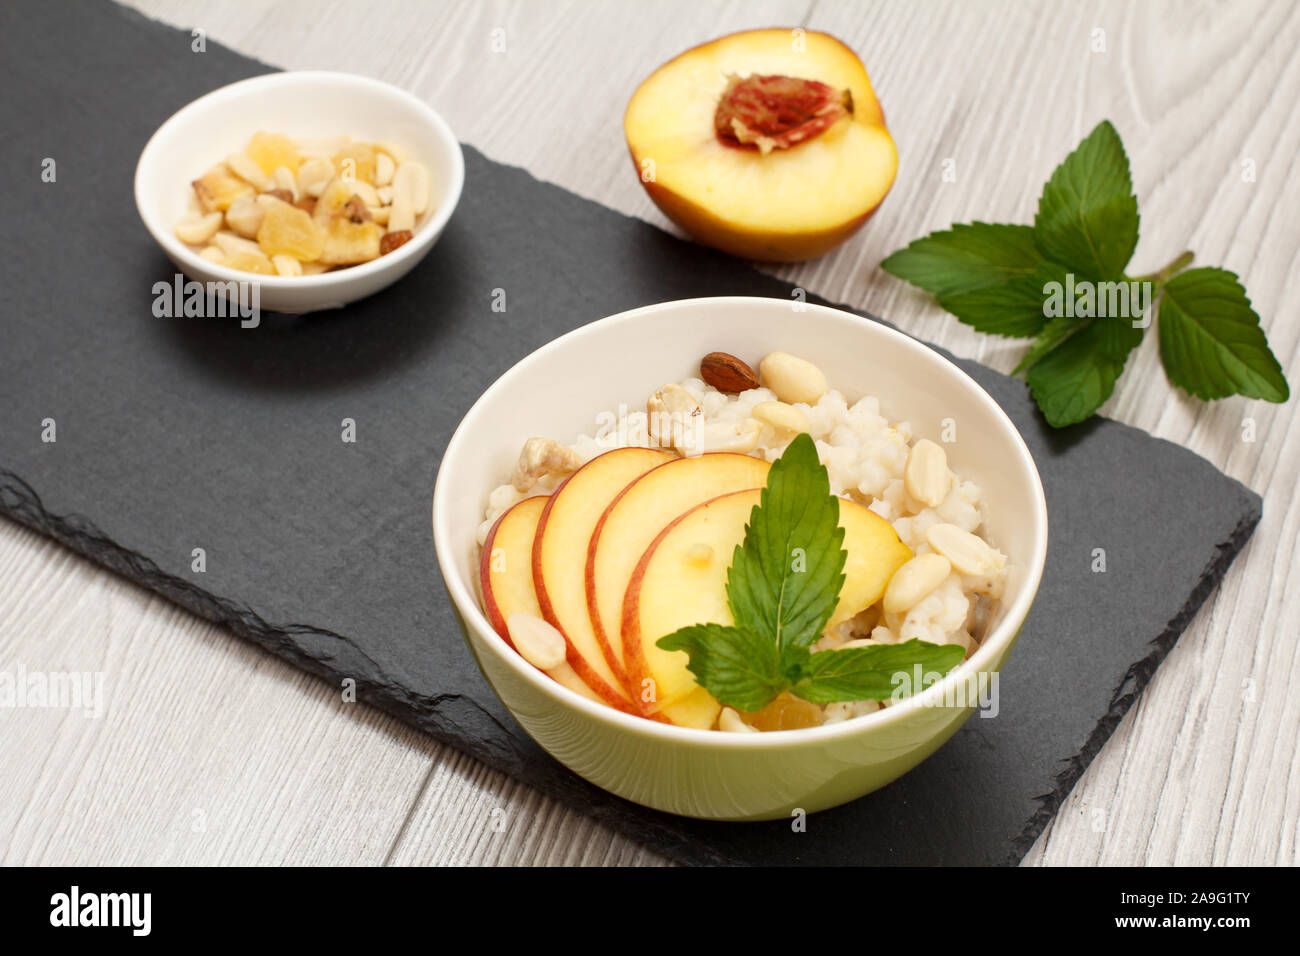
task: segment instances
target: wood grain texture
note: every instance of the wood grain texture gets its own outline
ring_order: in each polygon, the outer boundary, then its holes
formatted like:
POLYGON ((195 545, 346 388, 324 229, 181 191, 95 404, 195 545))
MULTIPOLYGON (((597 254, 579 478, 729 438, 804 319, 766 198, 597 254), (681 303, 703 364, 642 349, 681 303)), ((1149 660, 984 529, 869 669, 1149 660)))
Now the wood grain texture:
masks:
MULTIPOLYGON (((1185 249, 1240 273, 1290 379, 1300 381, 1297 323, 1284 320, 1297 289, 1300 129, 1300 7, 1291 3, 1159 3, 657 2, 652 15, 629 3, 208 2, 137 0, 138 9, 281 67, 343 69, 408 87, 443 113, 461 137, 490 155, 622 211, 666 227, 633 176, 619 123, 627 98, 644 74, 688 45, 741 28, 795 23, 834 33, 858 51, 870 71, 901 153, 894 191, 863 233, 830 256, 778 273, 821 295, 881 314, 915 335, 1009 372, 1023 347, 977 335, 877 268, 882 257, 926 231, 969 219, 1028 221, 1049 171, 1099 119, 1111 118, 1127 144, 1144 221, 1134 270, 1155 269, 1185 249)), ((0 668, 103 670, 111 706, 99 721, 50 709, 0 712, 0 862, 657 863, 656 855, 376 713, 340 703, 334 690, 11 524, 0 524, 0 668)), ((1026 859, 1030 864, 1296 864, 1300 806, 1299 594, 1290 581, 1300 548, 1300 438, 1294 407, 1233 399, 1205 406, 1166 383, 1152 338, 1133 359, 1105 413, 1191 448, 1265 496, 1264 518, 1251 542, 1026 859), (1254 421, 1255 441, 1242 440, 1245 419, 1254 421)))

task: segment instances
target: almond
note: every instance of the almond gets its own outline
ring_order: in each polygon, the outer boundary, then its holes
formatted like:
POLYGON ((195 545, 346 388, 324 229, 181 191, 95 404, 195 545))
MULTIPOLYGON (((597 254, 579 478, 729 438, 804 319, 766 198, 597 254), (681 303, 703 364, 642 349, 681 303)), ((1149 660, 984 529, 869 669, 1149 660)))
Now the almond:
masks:
POLYGON ((412 238, 412 230, 401 230, 394 232, 388 232, 382 237, 380 245, 380 254, 384 255, 398 248, 412 238))
POLYGON ((702 359, 700 368, 701 378, 709 385, 724 393, 738 393, 759 387, 758 377, 750 366, 735 356, 724 352, 711 352, 702 359))

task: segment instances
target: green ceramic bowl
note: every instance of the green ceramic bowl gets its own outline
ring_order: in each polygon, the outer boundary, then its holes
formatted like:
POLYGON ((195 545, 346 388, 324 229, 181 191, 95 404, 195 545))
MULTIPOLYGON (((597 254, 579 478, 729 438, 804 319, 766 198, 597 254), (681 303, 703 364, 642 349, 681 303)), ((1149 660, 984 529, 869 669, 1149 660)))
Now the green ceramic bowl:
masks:
POLYGON ((896 331, 846 312, 774 299, 732 297, 677 301, 646 307, 591 323, 552 342, 524 359, 497 380, 470 410, 450 441, 439 469, 433 504, 433 527, 438 563, 470 649, 492 687, 523 728, 550 754, 587 780, 628 800, 675 814, 722 820, 765 820, 834 807, 890 783, 932 754, 972 715, 980 697, 997 693, 996 677, 1016 642, 1040 581, 1047 545, 1046 503, 1036 467, 1018 431, 997 405, 969 376, 928 347, 896 331), (566 441, 597 428, 597 415, 641 404, 662 383, 697 374, 700 357, 720 349, 754 362, 770 351, 788 351, 816 362, 850 402, 868 393, 877 397, 887 418, 909 421, 918 437, 957 439, 944 445, 956 473, 979 484, 986 513, 985 534, 1010 557, 1008 586, 982 645, 968 661, 926 690, 877 713, 824 727, 760 734, 733 734, 673 727, 621 713, 569 691, 523 661, 493 630, 480 604, 476 534, 490 490, 505 480, 524 440, 542 435, 566 441))

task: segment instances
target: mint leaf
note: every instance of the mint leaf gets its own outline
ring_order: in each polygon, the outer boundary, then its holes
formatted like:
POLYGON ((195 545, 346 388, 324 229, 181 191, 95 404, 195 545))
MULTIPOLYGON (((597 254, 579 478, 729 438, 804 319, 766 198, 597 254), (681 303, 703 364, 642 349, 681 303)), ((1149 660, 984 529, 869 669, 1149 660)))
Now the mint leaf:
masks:
POLYGON ((1031 274, 1014 278, 999 285, 938 297, 938 304, 962 322, 984 333, 1016 338, 1037 336, 1049 321, 1044 309, 1047 298, 1045 287, 1049 282, 1065 283, 1066 269, 1053 263, 1044 262, 1031 274))
POLYGON ((1247 294, 1234 273, 1220 268, 1198 268, 1181 273, 1165 283, 1157 316, 1161 357, 1170 381, 1200 399, 1214 399, 1236 394, 1273 402, 1286 402, 1290 389, 1279 364, 1269 347, 1247 294))
POLYGON ((1024 356, 1013 371, 1012 375, 1018 375, 1033 367, 1036 363, 1070 337, 1087 326, 1094 319, 1071 316, 1058 316, 1047 321, 1024 356))
POLYGON ((843 568, 848 555, 843 548, 844 530, 839 525, 839 499, 830 493, 828 471, 821 464, 813 438, 804 432, 795 438, 771 468, 758 505, 752 511, 743 543, 736 548, 728 574, 727 597, 737 628, 770 637, 783 655, 791 649, 806 647, 819 638, 836 605, 844 581, 843 568))
POLYGON ((1131 320, 1124 318, 1093 318, 1036 362, 1029 371, 1027 380, 1035 399, 1050 425, 1060 427, 1079 422, 1092 415, 1109 397, 1130 353, 1141 341, 1145 329, 1133 328, 1131 320))
POLYGON ((923 672, 943 675, 962 662, 966 651, 958 644, 937 645, 914 639, 900 644, 871 646, 818 652, 808 655, 803 667, 804 675, 793 685, 792 692, 803 699, 820 704, 848 701, 889 699, 897 688, 894 681, 895 674, 904 673, 911 677, 915 667, 919 665, 923 672))
POLYGON ((690 656, 688 667, 700 686, 704 687, 722 704, 744 711, 758 711, 790 685, 782 670, 781 656, 776 643, 770 636, 760 636, 744 629, 716 624, 698 624, 683 628, 658 640, 656 646, 671 651, 684 651, 690 656))
POLYGON ((1033 228, 1019 225, 1002 225, 977 222, 970 224, 955 224, 951 230, 935 232, 916 240, 882 260, 881 269, 939 297, 954 296, 1003 284, 1013 279, 1032 275, 1045 260, 1038 247, 1033 228))
POLYGON ((1034 228, 1037 243, 1045 258, 1065 263, 1081 274, 1094 279, 1120 278, 1136 247, 1139 225, 1138 205, 1133 190, 1128 159, 1117 131, 1109 121, 1102 121, 1055 170, 1041 193, 1034 228))

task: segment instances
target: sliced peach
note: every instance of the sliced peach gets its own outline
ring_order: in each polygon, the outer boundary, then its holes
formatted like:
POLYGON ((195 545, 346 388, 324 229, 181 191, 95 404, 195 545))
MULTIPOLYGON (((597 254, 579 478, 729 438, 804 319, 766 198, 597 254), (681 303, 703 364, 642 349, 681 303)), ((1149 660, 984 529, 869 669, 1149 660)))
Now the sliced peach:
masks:
MULTIPOLYGON (((733 624, 725 585, 734 550, 744 541, 747 523, 762 494, 760 488, 725 494, 692 508, 670 523, 648 547, 632 572, 623 605, 622 634, 626 651, 625 666, 632 682, 652 681, 659 699, 649 712, 681 726, 711 727, 721 707, 711 698, 706 701, 687 666, 690 657, 683 651, 665 651, 655 644, 661 637, 695 623, 733 624)), ((829 624, 844 620, 878 601, 895 571, 912 556, 888 522, 860 504, 841 498, 839 523, 845 530, 843 546, 847 554, 839 600, 829 624)))
POLYGON ((673 455, 656 449, 622 448, 599 455, 573 473, 549 498, 541 514, 533 544, 532 561, 533 581, 542 616, 564 635, 571 648, 583 661, 583 673, 594 687, 599 682, 627 699, 621 663, 597 637, 588 610, 583 573, 592 533, 609 503, 632 481, 645 472, 672 459, 673 455))
MULTIPOLYGON (((770 465, 759 459, 736 453, 710 453, 691 458, 674 459, 643 474, 624 489, 605 510, 592 533, 585 564, 587 607, 597 639, 610 650, 620 668, 625 664, 625 649, 620 638, 625 591, 639 559, 655 538, 672 520, 700 503, 731 491, 764 486, 770 465)), ((633 684, 630 689, 639 697, 641 688, 633 684)))
POLYGON ((687 51, 654 72, 634 93, 624 117, 625 136, 643 186, 665 215, 703 243, 738 256, 765 261, 798 261, 821 255, 851 236, 882 201, 896 177, 897 153, 865 68, 852 50, 833 37, 811 30, 763 29, 732 34, 687 51))
MULTIPOLYGON (((494 629, 513 647, 507 626, 511 614, 524 613, 542 617, 533 586, 531 556, 536 528, 548 499, 542 495, 523 500, 504 513, 493 526, 484 543, 480 563, 480 580, 485 610, 494 629)), ((557 682, 593 700, 608 702, 594 692, 578 675, 566 661, 547 672, 557 682)))

